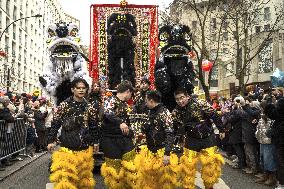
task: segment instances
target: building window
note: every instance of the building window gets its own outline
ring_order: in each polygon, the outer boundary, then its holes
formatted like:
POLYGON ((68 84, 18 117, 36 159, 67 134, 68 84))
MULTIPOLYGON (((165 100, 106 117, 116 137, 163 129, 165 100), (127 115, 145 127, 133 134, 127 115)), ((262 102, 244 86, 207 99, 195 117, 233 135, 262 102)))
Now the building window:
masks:
POLYGON ((197 21, 192 21, 192 27, 194 30, 197 26, 197 21))
POLYGON ((226 65, 225 66, 225 77, 227 77, 233 75, 234 71, 234 63, 232 62, 226 65))
POLYGON ((211 87, 218 87, 218 67, 216 66, 215 65, 212 69, 212 74, 210 84, 211 87))
POLYGON ((258 72, 261 73, 268 73, 272 71, 273 67, 273 61, 272 48, 273 44, 272 43, 272 39, 271 39, 269 40, 268 40, 258 55, 259 62, 258 67, 258 72))
POLYGON ((264 19, 265 21, 269 21, 271 16, 270 12, 270 8, 269 7, 265 7, 267 8, 264 8, 264 19))
POLYGON ((13 15, 13 19, 16 20, 17 18, 17 8, 18 7, 14 6, 13 15))
MULTIPOLYGON (((10 21, 8 17, 6 17, 6 25, 9 25, 10 23, 10 21)), ((7 28, 6 31, 6 33, 9 33, 9 28, 7 28)))
POLYGON ((6 11, 7 15, 10 15, 10 0, 7 0, 6 3, 6 11))
POLYGON ((224 41, 228 41, 228 32, 224 32, 223 35, 223 39, 224 41))
POLYGON ((264 31, 268 32, 269 30, 270 32, 270 24, 266 24, 268 25, 264 25, 264 31))
MULTIPOLYGON (((0 11, 0 28, 2 28, 2 11, 0 11)), ((0 32, 2 32, 1 29, 0 32)))
POLYGON ((259 26, 255 26, 255 33, 260 33, 261 29, 261 27, 259 26))
POLYGON ((226 30, 227 30, 229 24, 227 20, 226 19, 223 23, 223 29, 226 30))
POLYGON ((229 53, 228 48, 223 48, 223 52, 224 54, 228 54, 229 53))
POLYGON ((16 27, 17 26, 13 25, 13 39, 16 40, 16 27))
POLYGON ((211 23, 212 29, 216 29, 217 27, 216 18, 212 18, 211 21, 211 23))

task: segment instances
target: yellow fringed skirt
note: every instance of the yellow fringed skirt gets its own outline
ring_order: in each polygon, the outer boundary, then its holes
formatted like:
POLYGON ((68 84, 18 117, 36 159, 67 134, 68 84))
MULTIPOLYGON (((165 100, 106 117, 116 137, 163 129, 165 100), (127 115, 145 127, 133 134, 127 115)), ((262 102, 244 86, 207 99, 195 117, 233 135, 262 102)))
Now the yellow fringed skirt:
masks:
POLYGON ((50 180, 55 185, 55 189, 93 189, 95 185, 95 180, 94 180, 92 171, 94 166, 93 151, 92 146, 85 150, 79 151, 72 151, 65 147, 61 147, 60 149, 52 154, 52 160, 50 180))
POLYGON ((148 189, 168 189, 175 188, 179 186, 178 177, 179 168, 178 161, 178 157, 174 154, 170 154, 170 164, 164 167, 163 161, 164 153, 164 149, 159 149, 156 153, 152 153, 146 146, 142 146, 140 152, 136 156, 134 160, 134 164, 137 170, 137 176, 136 185, 148 189))
POLYGON ((136 184, 137 176, 137 171, 136 167, 133 162, 133 160, 136 154, 134 149, 131 151, 123 155, 122 160, 120 159, 115 159, 105 158, 105 163, 102 165, 101 170, 101 174, 104 178, 105 185, 109 187, 111 189, 127 189, 138 188, 136 184))

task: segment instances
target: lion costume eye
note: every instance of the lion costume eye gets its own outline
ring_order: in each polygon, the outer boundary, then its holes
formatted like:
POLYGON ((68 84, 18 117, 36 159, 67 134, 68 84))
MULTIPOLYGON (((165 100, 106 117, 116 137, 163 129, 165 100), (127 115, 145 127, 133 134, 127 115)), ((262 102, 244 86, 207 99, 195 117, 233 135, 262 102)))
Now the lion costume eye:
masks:
POLYGON ((78 29, 76 28, 75 28, 71 30, 70 35, 70 36, 75 37, 76 37, 78 33, 78 29))
POLYGON ((191 35, 187 33, 184 34, 184 38, 186 41, 190 41, 191 39, 191 35))
POLYGON ((167 41, 169 37, 169 34, 166 32, 162 32, 164 33, 161 33, 159 37, 161 41, 167 41))
POLYGON ((50 28, 48 30, 48 37, 50 38, 56 36, 56 35, 55 31, 50 28))

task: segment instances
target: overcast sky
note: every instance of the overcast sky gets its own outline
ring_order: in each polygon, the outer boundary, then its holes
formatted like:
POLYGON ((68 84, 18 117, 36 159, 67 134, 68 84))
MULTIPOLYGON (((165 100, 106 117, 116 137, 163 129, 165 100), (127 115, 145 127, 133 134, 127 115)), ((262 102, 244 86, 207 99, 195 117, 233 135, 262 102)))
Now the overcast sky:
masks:
MULTIPOLYGON (((87 45, 89 44, 89 40, 90 22, 90 5, 95 4, 119 4, 121 0, 60 0, 60 2, 65 12, 70 15, 75 17, 80 20, 80 31, 82 38, 82 42, 87 45)), ((159 9, 165 7, 174 0, 128 0, 129 5, 130 4, 140 4, 147 5, 147 4, 151 5, 155 4, 159 5, 159 9)))

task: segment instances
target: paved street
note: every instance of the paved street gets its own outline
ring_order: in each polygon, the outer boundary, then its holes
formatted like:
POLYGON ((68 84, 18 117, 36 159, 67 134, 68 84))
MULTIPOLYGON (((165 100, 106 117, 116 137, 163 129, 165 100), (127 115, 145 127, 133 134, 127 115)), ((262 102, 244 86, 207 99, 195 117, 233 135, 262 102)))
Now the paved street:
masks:
MULTIPOLYGON (((0 189, 45 189, 48 182, 49 184, 48 177, 48 163, 50 158, 50 154, 46 154, 41 157, 17 172, 8 177, 1 182, 0 183, 0 189)), ((222 180, 213 188, 218 189, 229 189, 227 188, 236 189, 272 189, 261 185, 254 183, 254 176, 249 176, 243 173, 239 170, 232 169, 227 163, 223 170, 222 180)), ((104 189, 102 178, 98 175, 95 176, 97 182, 96 189, 104 189)), ((200 174, 198 172, 196 183, 197 189, 204 188, 202 182, 200 178, 200 174)))

